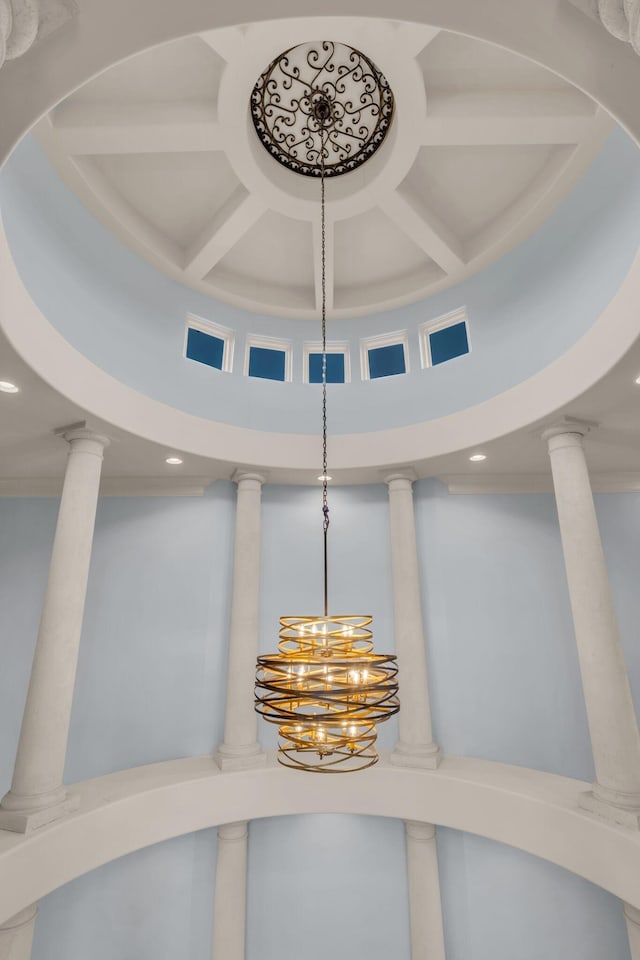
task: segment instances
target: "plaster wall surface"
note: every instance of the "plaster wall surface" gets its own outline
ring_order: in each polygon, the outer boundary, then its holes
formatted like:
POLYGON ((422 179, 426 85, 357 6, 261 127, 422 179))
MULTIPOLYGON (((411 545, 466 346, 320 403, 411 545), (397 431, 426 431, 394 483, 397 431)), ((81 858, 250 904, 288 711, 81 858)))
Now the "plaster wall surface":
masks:
MULTIPOLYGON (((318 340, 318 323, 261 316, 228 306, 175 283, 127 250, 102 227, 56 177, 35 141, 29 138, 18 147, 0 176, 0 207, 12 251, 26 287, 39 309, 73 346, 109 374, 143 394, 194 415, 260 430, 299 433, 317 429, 318 390, 302 383, 302 344, 318 340), (234 371, 229 375, 182 357, 186 316, 189 312, 236 330, 234 371), (242 370, 247 332, 282 338, 293 343, 294 382, 285 384, 243 377, 242 370)), ((328 337, 351 343, 353 383, 339 387, 341 416, 331 427, 333 434, 382 430, 441 417, 482 402, 531 377, 569 349, 586 332, 615 294, 628 270, 640 240, 640 169, 636 147, 621 130, 615 130, 589 171, 537 232, 482 273, 417 304, 351 320, 332 321, 328 337), (417 325, 465 305, 469 308, 471 354, 427 370, 421 370, 417 325), (398 330, 409 331, 409 375, 364 382, 360 381, 359 338, 398 330)))
MULTIPOLYGON (((589 780, 593 775, 553 499, 551 495, 449 496, 437 481, 419 481, 415 495, 434 727, 444 750, 513 763, 589 780)), ((211 752, 222 735, 234 501, 233 485, 219 481, 201 498, 107 499, 100 502, 67 762, 69 782, 137 764, 211 752)), ((616 899, 559 868, 498 844, 439 828, 447 948, 452 960, 510 960, 511 956, 628 960, 624 923, 616 899)), ((321 815, 288 820, 254 821, 250 837, 249 960, 285 956, 292 930, 310 939, 312 950, 330 942, 306 897, 299 869, 308 870, 312 891, 329 889, 327 907, 342 934, 345 960, 358 952, 362 931, 349 913, 349 895, 370 884, 371 906, 377 902, 379 863, 388 864, 389 891, 382 926, 396 935, 396 957, 408 958, 403 836, 400 822, 338 815, 321 815), (302 904, 292 911, 291 931, 280 929, 270 908, 283 890, 269 881, 275 860, 302 904)), ((208 957, 215 860, 213 834, 205 831, 139 852, 76 880, 45 898, 37 928, 35 960, 130 955, 142 960, 176 956, 190 942, 189 958, 208 957)), ((0 500, 0 597, 4 623, 0 683, 0 787, 8 788, 57 510, 57 500, 0 500)), ((317 489, 265 486, 263 501, 261 648, 275 646, 278 615, 320 608, 321 516, 317 489)), ((332 493, 331 561, 333 608, 374 613, 377 648, 393 650, 386 487, 336 488, 332 493)), ((635 585, 640 517, 640 494, 608 494, 596 499, 634 692, 640 694, 640 670, 634 640, 640 602, 635 585)), ((392 745, 395 730, 380 728, 382 744, 392 745)), ((272 732, 262 724, 260 736, 269 745, 272 732)))

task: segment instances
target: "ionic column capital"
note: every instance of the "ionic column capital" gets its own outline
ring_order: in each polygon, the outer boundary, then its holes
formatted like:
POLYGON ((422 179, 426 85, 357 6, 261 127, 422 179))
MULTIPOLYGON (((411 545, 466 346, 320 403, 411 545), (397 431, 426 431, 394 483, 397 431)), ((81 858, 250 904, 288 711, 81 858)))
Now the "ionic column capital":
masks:
POLYGON ((435 839, 435 826, 430 823, 415 821, 405 821, 405 825, 407 837, 418 842, 427 842, 435 839))

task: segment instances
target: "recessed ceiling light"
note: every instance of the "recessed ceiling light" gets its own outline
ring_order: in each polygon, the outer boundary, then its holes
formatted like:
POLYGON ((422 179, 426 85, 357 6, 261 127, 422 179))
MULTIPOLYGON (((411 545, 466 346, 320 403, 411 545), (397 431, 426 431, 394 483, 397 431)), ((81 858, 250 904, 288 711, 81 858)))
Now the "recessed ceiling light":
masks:
POLYGON ((0 391, 2 392, 15 394, 15 393, 19 392, 19 387, 12 382, 3 380, 0 380, 0 391))
POLYGON ((479 453, 469 456, 469 460, 473 462, 478 462, 486 460, 486 455, 479 453))
POLYGON ((333 479, 331 476, 327 475, 321 475, 317 477, 318 481, 324 482, 326 480, 327 482, 332 480, 333 479))
POLYGON ((168 457, 165 462, 170 465, 181 465, 184 461, 180 458, 176 457, 168 457))
POLYGON ((635 383, 640 385, 640 376, 639 376, 635 379, 635 383))

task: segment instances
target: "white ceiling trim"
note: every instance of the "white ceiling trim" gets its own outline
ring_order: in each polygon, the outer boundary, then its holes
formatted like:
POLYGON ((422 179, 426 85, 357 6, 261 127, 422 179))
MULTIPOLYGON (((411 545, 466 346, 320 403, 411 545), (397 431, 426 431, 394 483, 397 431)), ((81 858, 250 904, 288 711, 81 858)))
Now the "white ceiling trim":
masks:
MULTIPOLYGON (((480 476, 450 474, 436 477, 446 485, 449 493, 453 495, 520 494, 553 493, 553 484, 551 474, 487 474, 480 476)), ((640 493, 640 473, 618 472, 609 473, 594 473, 590 474, 592 490, 599 493, 640 493)), ((482 471, 482 465, 477 468, 482 471)))
MULTIPOLYGON (((100 497, 201 497, 215 478, 211 477, 190 477, 174 478, 148 477, 103 477, 100 486, 100 497)), ((59 497, 62 491, 63 478, 28 478, 0 478, 0 498, 30 498, 59 497)))

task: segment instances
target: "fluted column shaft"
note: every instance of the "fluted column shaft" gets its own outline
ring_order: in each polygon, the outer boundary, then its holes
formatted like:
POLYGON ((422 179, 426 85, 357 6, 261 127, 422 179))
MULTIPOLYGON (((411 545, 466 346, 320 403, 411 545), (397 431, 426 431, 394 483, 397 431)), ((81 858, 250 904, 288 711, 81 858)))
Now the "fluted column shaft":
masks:
POLYGON ((108 439, 84 428, 63 434, 70 446, 51 559, 49 573, 19 741, 11 790, 3 799, 0 812, 0 827, 23 832, 59 816, 66 797, 63 776, 81 631, 90 563, 103 454, 108 439))
POLYGON ((218 834, 213 932, 212 960, 244 960, 245 953, 246 903, 247 869, 247 822, 220 825, 218 834))
POLYGON ((620 641, 584 450, 582 431, 561 426, 544 433, 548 442, 566 570, 596 775, 593 793, 584 801, 586 807, 626 825, 637 825, 640 806, 640 738, 626 666, 620 641))
POLYGON ((401 710, 399 716, 399 740, 391 757, 392 762, 401 765, 437 768, 439 761, 439 749, 433 741, 423 620, 411 476, 407 474, 394 474, 386 478, 389 495, 392 572, 396 653, 398 657, 401 710))
POLYGON ((19 913, 0 927, 0 960, 30 960, 31 956, 34 931, 37 912, 37 905, 32 905, 19 913))
POLYGON ((433 824, 405 821, 411 938, 411 960, 445 960, 445 950, 435 829, 433 824))
POLYGON ((230 629, 224 740, 219 748, 215 759, 223 769, 236 769, 264 762, 265 756, 257 740, 257 715, 254 708, 254 684, 259 641, 261 490, 264 477, 251 473, 238 473, 237 478, 237 500, 230 629))

